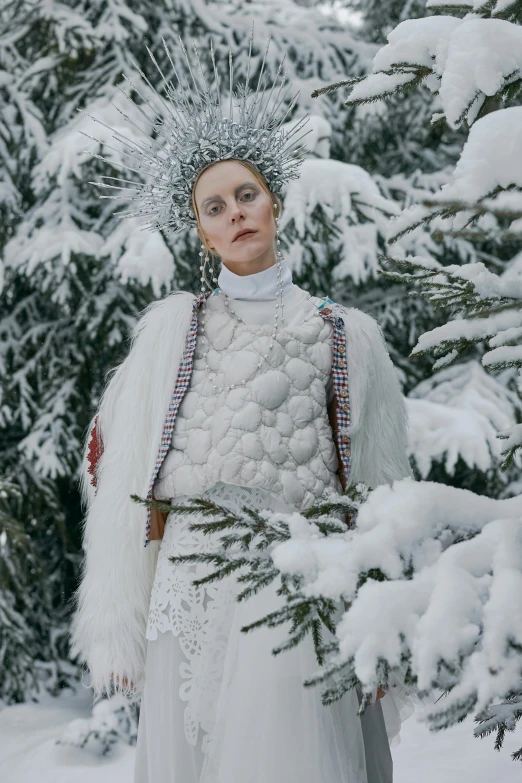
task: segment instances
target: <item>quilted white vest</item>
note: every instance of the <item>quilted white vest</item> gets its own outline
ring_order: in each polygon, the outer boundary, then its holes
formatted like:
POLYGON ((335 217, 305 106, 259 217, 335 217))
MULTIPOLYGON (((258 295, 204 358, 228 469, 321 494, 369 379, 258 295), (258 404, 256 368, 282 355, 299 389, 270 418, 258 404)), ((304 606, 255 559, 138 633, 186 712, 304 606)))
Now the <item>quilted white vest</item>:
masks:
POLYGON ((265 488, 301 510, 307 508, 322 496, 326 486, 342 491, 338 474, 338 459, 327 412, 333 353, 333 324, 314 313, 302 323, 280 329, 272 339, 272 324, 246 324, 231 317, 226 311, 222 297, 210 296, 206 303, 207 316, 205 325, 199 323, 190 384, 179 407, 169 451, 164 460, 154 486, 154 496, 158 499, 171 499, 179 495, 200 494, 218 482, 265 488), (215 377, 210 379, 203 354, 208 350, 207 361, 215 377), (234 389, 218 391, 218 387, 233 385, 234 389))

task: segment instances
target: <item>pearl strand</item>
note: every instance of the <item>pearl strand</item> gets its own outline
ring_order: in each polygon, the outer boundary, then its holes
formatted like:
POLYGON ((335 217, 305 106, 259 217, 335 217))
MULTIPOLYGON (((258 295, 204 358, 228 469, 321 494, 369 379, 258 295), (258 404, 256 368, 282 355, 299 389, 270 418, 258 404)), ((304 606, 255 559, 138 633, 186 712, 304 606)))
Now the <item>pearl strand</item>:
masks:
MULTIPOLYGON (((274 340, 279 329, 279 309, 281 312, 281 318, 282 326, 284 326, 283 303, 283 286, 281 262, 284 258, 278 248, 276 252, 277 276, 278 280, 277 285, 277 289, 279 296, 279 301, 275 305, 275 315, 274 330, 271 335, 271 339, 274 340)), ((202 302, 201 323, 201 334, 204 334, 206 340, 208 345, 207 350, 203 352, 203 358, 205 361, 205 368, 209 373, 209 379, 212 380, 215 374, 208 364, 208 354, 210 346, 208 338, 204 333, 205 329, 206 315, 206 300, 202 302)), ((229 314, 240 322, 243 322, 230 306, 230 298, 222 291, 220 291, 224 298, 225 307, 229 314)), ((246 380, 240 382, 242 383, 220 386, 213 384, 214 391, 232 390, 245 384, 246 380)), ((207 282, 205 274, 205 267, 201 264, 200 269, 202 273, 201 282, 207 282)), ((278 219, 276 216, 276 240, 277 246, 281 245, 277 226, 278 219)), ((263 363, 263 359, 267 360, 269 354, 265 353, 257 365, 259 369, 263 363)), ((217 279, 214 275, 214 269, 212 267, 211 278, 216 284, 217 279)), ((270 342, 269 349, 273 348, 273 342, 270 342)), ((204 291, 203 284, 201 288, 202 294, 204 291)), ((208 254, 204 260, 208 261, 208 254)), ((278 205, 274 204, 274 210, 278 205)), ((201 257, 204 252, 200 252, 201 257)))

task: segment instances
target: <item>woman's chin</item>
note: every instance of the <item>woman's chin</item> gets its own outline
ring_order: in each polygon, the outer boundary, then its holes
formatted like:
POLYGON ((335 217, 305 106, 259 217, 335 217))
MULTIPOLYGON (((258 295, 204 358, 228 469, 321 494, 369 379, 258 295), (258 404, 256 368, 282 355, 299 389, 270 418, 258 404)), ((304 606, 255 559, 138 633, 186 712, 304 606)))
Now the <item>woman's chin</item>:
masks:
POLYGON ((266 254, 270 249, 271 243, 264 245, 257 239, 250 240, 238 240, 238 242, 232 244, 227 260, 231 263, 237 264, 248 263, 258 259, 266 254))

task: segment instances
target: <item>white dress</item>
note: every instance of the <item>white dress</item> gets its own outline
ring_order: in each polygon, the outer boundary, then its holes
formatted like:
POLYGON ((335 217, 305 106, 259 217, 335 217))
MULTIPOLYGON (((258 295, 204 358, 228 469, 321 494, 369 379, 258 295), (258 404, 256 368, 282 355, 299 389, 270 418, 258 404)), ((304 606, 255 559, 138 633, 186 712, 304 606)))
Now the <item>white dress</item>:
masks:
MULTIPOLYGON (((288 627, 256 629, 246 634, 239 629, 282 605, 274 583, 240 604, 234 599, 239 588, 235 576, 196 588, 191 581, 207 573, 209 565, 173 566, 168 556, 208 550, 216 541, 187 530, 196 517, 170 514, 160 547, 149 613, 145 684, 142 698, 136 752, 134 783, 355 783, 392 783, 392 768, 388 737, 397 732, 401 721, 393 702, 387 705, 386 725, 380 702, 371 707, 362 718, 357 715, 358 699, 355 689, 345 694, 340 701, 327 707, 322 705, 319 686, 305 688, 302 682, 318 669, 311 638, 275 657, 270 651, 287 637, 288 627)), ((244 503, 261 508, 292 511, 286 500, 262 487, 244 487, 218 481, 205 493, 221 504, 236 510, 244 503)), ((234 300, 234 310, 246 323, 273 323, 274 301, 234 300)), ((285 319, 291 312, 292 291, 285 301, 285 319)), ((258 274, 266 280, 273 270, 258 274)), ((176 495, 176 502, 183 502, 184 496, 176 495)))

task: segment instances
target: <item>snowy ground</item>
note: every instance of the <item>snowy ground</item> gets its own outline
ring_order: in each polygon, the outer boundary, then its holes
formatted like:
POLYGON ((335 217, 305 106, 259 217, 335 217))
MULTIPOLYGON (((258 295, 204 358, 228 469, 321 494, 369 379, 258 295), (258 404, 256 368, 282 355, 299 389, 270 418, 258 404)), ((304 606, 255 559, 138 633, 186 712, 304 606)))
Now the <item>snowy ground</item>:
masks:
MULTIPOLYGON (((16 705, 0 711, 0 782, 5 783, 99 783, 131 783, 135 748, 119 745, 110 759, 99 759, 80 749, 55 745, 54 741, 69 721, 90 715, 90 699, 87 692, 72 697, 68 695, 58 699, 47 698, 37 705, 16 705)), ((509 754, 521 743, 520 734, 507 737, 505 748, 500 754, 494 751, 491 739, 479 740, 472 737, 472 722, 468 721, 448 731, 432 734, 413 717, 403 725, 401 744, 394 749, 394 776, 396 783, 465 783, 519 783, 522 779, 522 764, 512 761, 509 754)))

